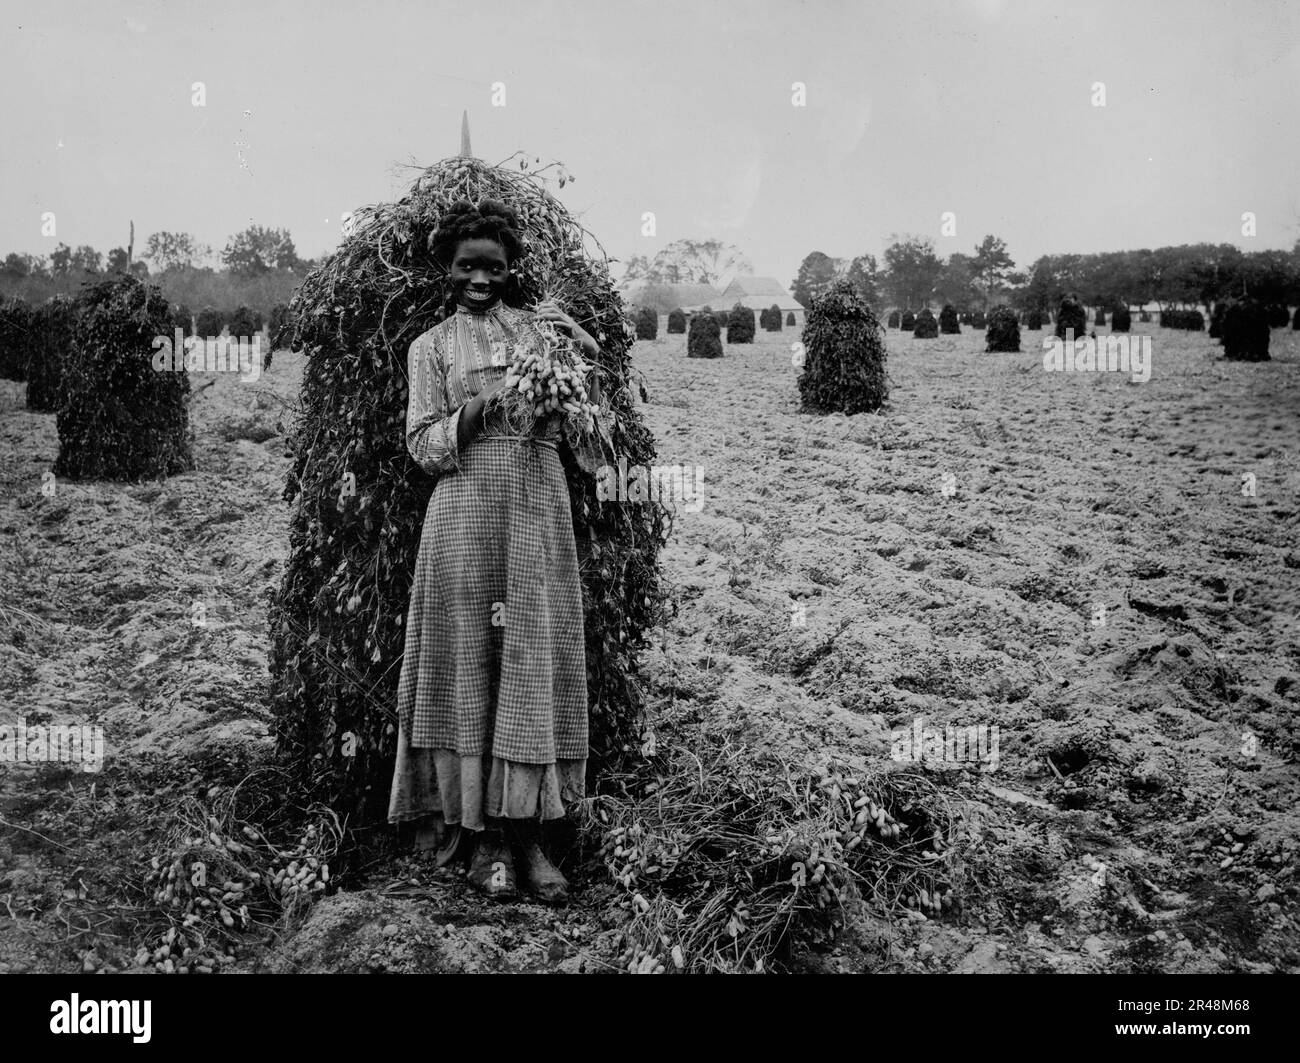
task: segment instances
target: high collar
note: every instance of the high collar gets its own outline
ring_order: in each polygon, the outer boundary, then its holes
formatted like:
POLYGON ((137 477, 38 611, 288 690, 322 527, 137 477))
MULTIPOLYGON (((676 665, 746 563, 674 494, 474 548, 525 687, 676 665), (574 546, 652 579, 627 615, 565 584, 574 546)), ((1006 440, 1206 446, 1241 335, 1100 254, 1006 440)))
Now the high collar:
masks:
POLYGON ((477 310, 463 305, 459 303, 456 304, 456 313, 468 316, 481 317, 497 315, 504 303, 499 299, 489 307, 483 310, 477 310))

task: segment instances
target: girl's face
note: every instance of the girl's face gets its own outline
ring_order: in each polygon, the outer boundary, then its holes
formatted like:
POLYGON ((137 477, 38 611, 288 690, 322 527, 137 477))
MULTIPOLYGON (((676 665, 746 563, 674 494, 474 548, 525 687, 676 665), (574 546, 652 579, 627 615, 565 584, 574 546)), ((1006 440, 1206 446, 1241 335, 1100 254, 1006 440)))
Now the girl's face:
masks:
POLYGON ((475 238, 462 241, 457 247, 451 263, 450 276, 456 300, 461 306, 480 312, 493 306, 503 298, 509 280, 509 268, 504 248, 494 240, 487 238, 475 238))

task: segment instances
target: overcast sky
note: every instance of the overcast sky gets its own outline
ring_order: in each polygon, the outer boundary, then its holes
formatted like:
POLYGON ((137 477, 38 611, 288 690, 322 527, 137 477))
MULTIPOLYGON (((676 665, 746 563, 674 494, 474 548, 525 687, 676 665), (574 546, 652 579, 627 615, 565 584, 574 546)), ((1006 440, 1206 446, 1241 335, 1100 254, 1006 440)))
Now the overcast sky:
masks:
POLYGON ((133 218, 138 248, 157 229, 188 231, 217 248, 249 224, 289 228, 301 255, 314 258, 337 245, 342 211, 397 197, 412 180, 405 162, 428 164, 458 151, 461 111, 468 108, 475 155, 496 163, 517 149, 565 164, 578 180, 557 194, 617 258, 654 252, 673 239, 719 237, 738 245, 758 271, 788 283, 810 249, 841 257, 880 252, 893 231, 933 236, 940 255, 970 250, 986 232, 1001 235, 1022 267, 1042 253, 1102 251, 1211 240, 1254 249, 1292 247, 1300 233, 1300 5, 1268 0, 1102 0, 1085 4, 1034 1, 692 0, 449 3, 388 0, 316 5, 297 0, 38 3, 1 1, 0 251, 50 252, 58 241, 105 250, 124 243, 133 218), (57 238, 40 235, 44 211, 56 212, 57 238), (956 237, 939 233, 944 211, 956 213, 956 237), (1256 237, 1241 236, 1243 211, 1257 216, 1256 237), (492 83, 505 82, 506 106, 492 107, 492 83), (640 235, 645 211, 657 215, 656 236, 640 235), (806 107, 791 106, 795 81, 806 83, 806 107), (190 103, 195 81, 206 84, 206 107, 190 103), (1093 106, 1094 82, 1105 85, 1105 107, 1093 106))

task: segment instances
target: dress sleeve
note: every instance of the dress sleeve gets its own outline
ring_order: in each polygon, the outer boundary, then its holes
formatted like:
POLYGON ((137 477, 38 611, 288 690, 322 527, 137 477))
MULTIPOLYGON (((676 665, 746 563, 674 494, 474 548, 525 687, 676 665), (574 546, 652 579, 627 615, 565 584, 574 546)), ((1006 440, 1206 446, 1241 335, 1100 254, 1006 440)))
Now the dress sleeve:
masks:
POLYGON ((406 428, 406 445, 411 457, 425 472, 434 477, 460 468, 457 434, 463 405, 451 411, 445 385, 445 369, 440 349, 431 333, 413 341, 408 353, 409 398, 406 428))

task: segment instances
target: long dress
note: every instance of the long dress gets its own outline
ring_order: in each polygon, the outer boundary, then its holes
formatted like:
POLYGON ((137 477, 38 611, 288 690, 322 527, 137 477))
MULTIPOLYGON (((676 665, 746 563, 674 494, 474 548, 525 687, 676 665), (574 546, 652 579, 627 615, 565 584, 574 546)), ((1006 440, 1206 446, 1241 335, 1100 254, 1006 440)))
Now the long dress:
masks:
POLYGON ((481 314, 463 307, 413 342, 408 354, 410 388, 405 442, 413 459, 436 480, 425 515, 411 593, 397 703, 399 722, 398 751, 390 799, 389 822, 429 819, 435 827, 458 824, 469 830, 484 830, 486 817, 555 819, 584 794, 588 728, 582 596, 567 485, 558 450, 559 417, 549 418, 535 440, 511 435, 498 414, 485 415, 481 433, 460 449, 456 435, 464 404, 506 372, 516 349, 538 341, 531 314, 499 303, 481 314))

